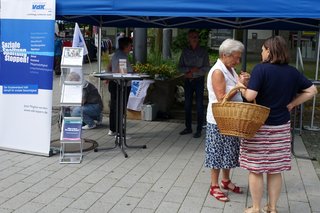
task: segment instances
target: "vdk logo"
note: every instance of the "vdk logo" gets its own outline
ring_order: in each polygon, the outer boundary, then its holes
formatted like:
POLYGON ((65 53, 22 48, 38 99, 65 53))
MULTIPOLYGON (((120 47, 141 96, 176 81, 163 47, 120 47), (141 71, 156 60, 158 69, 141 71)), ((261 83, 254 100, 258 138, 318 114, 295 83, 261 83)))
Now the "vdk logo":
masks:
POLYGON ((43 4, 34 4, 33 6, 32 4, 32 9, 35 10, 44 10, 45 9, 45 5, 43 4))

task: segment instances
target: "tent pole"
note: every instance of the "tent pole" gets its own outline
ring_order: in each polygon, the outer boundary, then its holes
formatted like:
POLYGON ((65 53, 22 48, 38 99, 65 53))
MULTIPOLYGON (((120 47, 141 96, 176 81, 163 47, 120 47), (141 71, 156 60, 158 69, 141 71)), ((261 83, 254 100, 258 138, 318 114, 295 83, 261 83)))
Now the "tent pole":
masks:
POLYGON ((248 41, 247 43, 248 39, 248 30, 246 29, 244 30, 243 31, 243 42, 245 49, 244 48, 244 53, 242 55, 242 66, 241 71, 246 71, 247 59, 247 47, 248 43, 247 45, 248 41))
MULTIPOLYGON (((311 122, 310 126, 306 127, 307 130, 318 131, 320 131, 320 128, 316 126, 314 126, 314 120, 315 108, 316 100, 316 96, 314 96, 313 99, 312 111, 311 118, 311 122)), ((319 46, 320 38, 320 30, 319 28, 318 35, 318 43, 317 54, 316 69, 314 82, 317 82, 318 80, 318 73, 319 65, 320 49, 320 44, 319 46)))
MULTIPOLYGON (((101 73, 101 50, 102 34, 102 26, 100 21, 100 24, 98 34, 98 58, 97 56, 98 64, 98 73, 101 73)), ((99 77, 98 84, 98 88, 100 95, 101 93, 101 80, 99 77)))
MULTIPOLYGON (((296 61, 296 69, 300 70, 299 69, 300 66, 301 68, 301 73, 304 73, 304 67, 302 58, 301 49, 301 48, 297 46, 296 61)), ((303 114, 303 110, 304 106, 303 102, 300 106, 299 125, 299 135, 303 134, 302 133, 302 128, 303 114)), ((295 109, 294 118, 295 119, 296 119, 297 109, 295 109)), ((294 123, 294 128, 296 128, 295 121, 294 123)))
POLYGON ((318 43, 317 48, 318 46, 317 51, 317 55, 316 68, 315 79, 313 80, 317 81, 318 79, 319 62, 320 52, 320 30, 319 28, 318 35, 318 43))
POLYGON ((101 23, 99 27, 98 42, 98 58, 97 56, 98 60, 98 70, 100 74, 101 72, 101 50, 102 34, 102 28, 101 23))

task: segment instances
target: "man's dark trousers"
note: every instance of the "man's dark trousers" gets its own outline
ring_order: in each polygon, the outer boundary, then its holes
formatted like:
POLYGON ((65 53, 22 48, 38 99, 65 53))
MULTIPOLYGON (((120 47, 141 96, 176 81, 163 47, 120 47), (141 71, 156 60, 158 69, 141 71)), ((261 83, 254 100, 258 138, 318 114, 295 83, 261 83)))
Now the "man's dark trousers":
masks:
POLYGON ((184 85, 185 93, 185 121, 186 129, 191 130, 192 130, 192 109, 193 95, 195 92, 196 96, 196 100, 197 120, 197 132, 201 132, 203 126, 204 118, 204 108, 203 104, 204 88, 204 77, 198 77, 200 78, 186 79, 185 80, 185 87, 184 85))

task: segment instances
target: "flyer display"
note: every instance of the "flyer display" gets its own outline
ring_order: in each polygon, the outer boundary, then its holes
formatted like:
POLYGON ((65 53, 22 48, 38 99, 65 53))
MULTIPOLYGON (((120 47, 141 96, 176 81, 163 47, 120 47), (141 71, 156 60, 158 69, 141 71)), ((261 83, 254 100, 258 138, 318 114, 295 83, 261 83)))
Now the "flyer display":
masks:
POLYGON ((76 117, 67 117, 71 115, 64 115, 64 108, 81 107, 82 103, 83 84, 82 86, 83 79, 82 66, 83 60, 84 48, 80 47, 64 47, 62 55, 61 64, 61 81, 62 83, 60 104, 61 108, 62 123, 60 141, 60 163, 81 163, 82 159, 82 141, 81 137, 82 123, 82 116, 76 117), (68 146, 79 146, 79 152, 74 153, 68 152, 68 146))

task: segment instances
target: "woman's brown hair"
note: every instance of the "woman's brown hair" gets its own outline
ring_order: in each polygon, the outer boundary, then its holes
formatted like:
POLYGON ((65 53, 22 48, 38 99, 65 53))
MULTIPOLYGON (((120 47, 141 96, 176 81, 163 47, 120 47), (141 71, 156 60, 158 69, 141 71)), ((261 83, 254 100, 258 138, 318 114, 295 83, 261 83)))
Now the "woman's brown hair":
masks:
POLYGON ((275 36, 267 39, 263 44, 264 47, 269 50, 269 56, 267 62, 275 64, 288 64, 289 62, 289 53, 286 42, 283 37, 279 36, 275 36))

